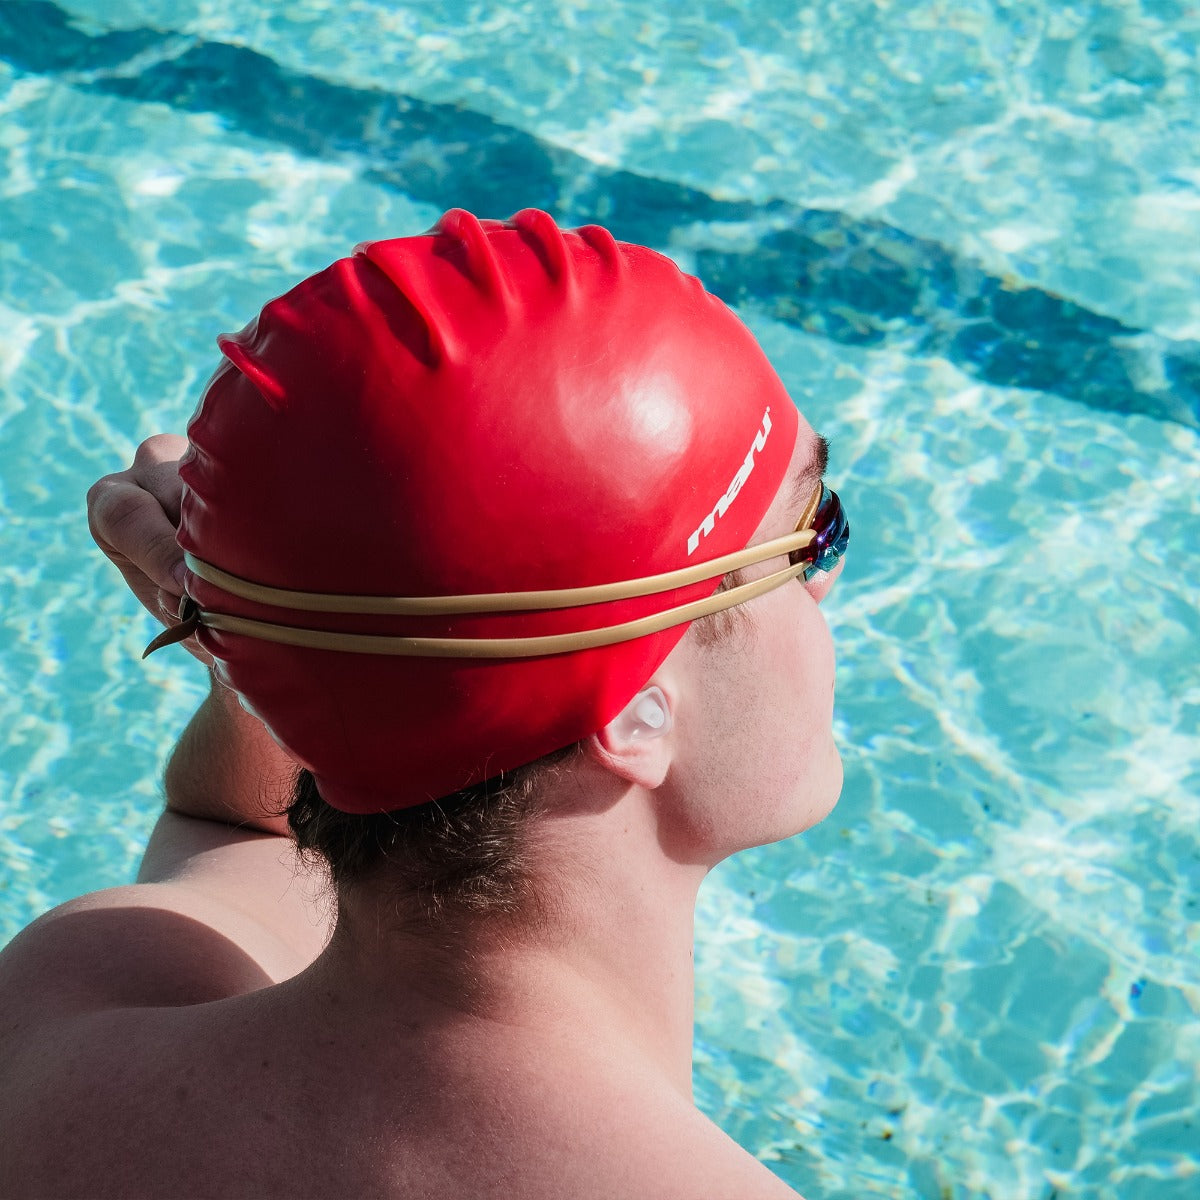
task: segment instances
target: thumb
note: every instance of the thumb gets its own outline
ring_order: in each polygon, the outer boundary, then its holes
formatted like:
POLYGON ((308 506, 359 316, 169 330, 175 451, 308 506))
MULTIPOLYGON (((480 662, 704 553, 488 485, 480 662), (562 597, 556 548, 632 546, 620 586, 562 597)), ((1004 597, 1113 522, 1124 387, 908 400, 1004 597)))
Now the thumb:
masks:
POLYGON ((182 593, 183 553, 176 540, 175 527, 156 498, 123 474, 104 477, 88 493, 88 517, 92 534, 98 545, 120 570, 133 590, 146 603, 144 593, 147 582, 176 594, 182 593))

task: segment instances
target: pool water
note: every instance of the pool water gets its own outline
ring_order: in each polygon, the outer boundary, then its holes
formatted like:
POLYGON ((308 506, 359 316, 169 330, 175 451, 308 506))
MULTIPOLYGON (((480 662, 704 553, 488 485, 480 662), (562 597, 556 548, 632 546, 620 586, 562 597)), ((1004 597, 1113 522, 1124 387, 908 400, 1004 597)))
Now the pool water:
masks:
POLYGON ((1200 260, 1200 10, 1191 2, 913 1, 481 4, 306 0, 255 10, 228 0, 5 0, 0 22, 0 939, 68 895, 128 880, 156 813, 162 761, 204 689, 202 672, 178 654, 138 659, 153 630, 87 536, 83 494, 152 431, 181 430, 216 359, 215 333, 240 328, 265 300, 362 240, 423 230, 453 203, 499 217, 532 203, 665 250, 739 308, 810 421, 833 442, 830 479, 849 507, 855 538, 842 584, 825 608, 840 652, 837 724, 847 783, 834 815, 804 837, 737 857, 706 883, 698 922, 697 1097, 705 1112, 808 1197, 1173 1198, 1200 1196, 1200 260))

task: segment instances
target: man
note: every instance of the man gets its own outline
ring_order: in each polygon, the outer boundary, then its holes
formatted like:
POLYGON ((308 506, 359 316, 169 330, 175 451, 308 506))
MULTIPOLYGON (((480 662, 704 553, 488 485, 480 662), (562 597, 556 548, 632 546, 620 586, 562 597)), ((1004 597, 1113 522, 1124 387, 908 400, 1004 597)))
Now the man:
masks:
POLYGON ((158 642, 179 641, 213 669, 213 690, 183 735, 165 771, 166 803, 134 885, 79 898, 42 917, 0 955, 0 1195, 7 1197, 783 1197, 794 1193, 696 1111, 691 1099, 693 905, 704 874, 726 855, 807 829, 836 803, 842 771, 831 733, 834 656, 819 605, 838 573, 848 531, 836 496, 822 486, 826 452, 737 318, 667 260, 594 227, 564 233, 542 212, 484 224, 455 209, 426 236, 368 244, 271 304, 225 351, 185 439, 162 435, 142 444, 130 470, 102 479, 88 495, 92 533, 149 611, 181 617, 158 642), (334 902, 310 904, 323 864, 334 902))

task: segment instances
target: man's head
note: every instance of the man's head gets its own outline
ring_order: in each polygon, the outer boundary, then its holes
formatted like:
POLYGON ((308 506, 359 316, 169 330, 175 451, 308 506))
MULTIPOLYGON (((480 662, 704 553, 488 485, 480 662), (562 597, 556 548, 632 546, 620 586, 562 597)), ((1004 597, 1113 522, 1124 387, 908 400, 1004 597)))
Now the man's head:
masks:
MULTIPOLYGON (((270 304, 248 329, 221 342, 226 356, 192 421, 180 539, 192 569, 187 588, 204 613, 201 637, 223 675, 299 762, 312 770, 324 799, 344 811, 366 813, 417 805, 510 771, 605 728, 662 666, 688 629, 688 606, 712 595, 726 573, 725 556, 744 548, 768 522, 784 535, 793 473, 815 443, 752 337, 724 305, 657 253, 615 243, 603 229, 562 232, 541 212, 483 224, 455 210, 424 236, 369 244, 270 304), (643 580, 612 598, 564 591, 643 580), (536 592, 513 611, 492 602, 512 592, 536 592), (308 645, 281 644, 297 630, 317 632, 308 645), (532 639, 581 634, 567 649, 532 639), (433 615, 396 599, 434 598, 433 615), (500 657, 484 657, 480 643, 500 640, 500 657), (643 581, 671 574, 663 591, 643 581)), ((730 716, 746 708, 732 695, 730 716)))

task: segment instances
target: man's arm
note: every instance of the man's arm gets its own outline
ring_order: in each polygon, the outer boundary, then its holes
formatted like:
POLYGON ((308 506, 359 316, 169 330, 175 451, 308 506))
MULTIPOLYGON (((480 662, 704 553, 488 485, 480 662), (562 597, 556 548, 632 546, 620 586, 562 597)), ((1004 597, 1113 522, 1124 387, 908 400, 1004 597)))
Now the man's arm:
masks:
POLYGON ((261 951, 271 947, 272 976, 290 975, 308 965, 324 946, 331 931, 332 901, 325 893, 324 880, 298 858, 283 816, 296 775, 296 765, 276 744, 261 723, 243 710, 235 695, 214 680, 209 694, 182 735, 168 763, 165 775, 166 807, 151 836, 137 876, 138 884, 172 884, 192 889, 245 915, 256 927, 254 934, 261 951))
POLYGON ((330 930, 331 902, 325 896, 324 879, 299 859, 283 816, 295 780, 296 765, 277 745, 259 721, 244 711, 234 694, 214 680, 209 694, 184 731, 169 760, 165 775, 166 808, 154 828, 137 875, 137 885, 170 885, 191 890, 244 915, 255 927, 256 940, 273 942, 288 958, 272 956, 275 977, 283 967, 289 975, 309 964, 326 944, 330 930))
POLYGON ((88 894, 57 907, 21 933, 0 955, 0 1078, 6 1051, 52 1033, 59 1023, 110 1008, 188 1005, 243 994, 291 977, 309 965, 327 942, 332 906, 320 898, 324 883, 299 860, 292 840, 267 828, 279 828, 282 818, 270 816, 295 769, 260 727, 220 685, 216 685, 181 738, 167 769, 167 806, 153 832, 135 884, 88 894))
MULTIPOLYGON (((296 764, 279 748, 260 721, 245 712, 234 693, 217 682, 210 674, 210 692, 185 729, 169 759, 164 778, 167 811, 183 816, 208 820, 281 836, 289 836, 284 813, 296 775, 296 764)), ((146 861, 138 878, 145 878, 146 861)))
MULTIPOLYGON (((308 965, 328 940, 330 906, 315 899, 322 883, 299 861, 281 815, 296 767, 227 689, 215 683, 172 754, 166 773, 167 806, 154 829, 136 883, 71 900, 32 924, 0 954, 0 1061, 6 1039, 26 1037, 32 1028, 50 1029, 57 1020, 113 1007, 191 1004, 239 994, 288 978, 308 965)), ((143 444, 131 470, 103 480, 88 494, 92 533, 141 601, 160 618, 178 604, 175 568, 183 559, 173 537, 179 517, 178 459, 187 442, 162 436, 143 444)), ((191 645, 191 652, 204 661, 203 651, 191 645)))

